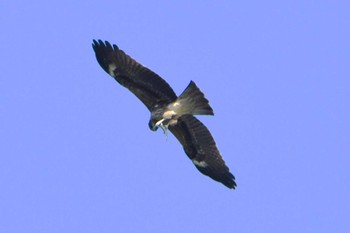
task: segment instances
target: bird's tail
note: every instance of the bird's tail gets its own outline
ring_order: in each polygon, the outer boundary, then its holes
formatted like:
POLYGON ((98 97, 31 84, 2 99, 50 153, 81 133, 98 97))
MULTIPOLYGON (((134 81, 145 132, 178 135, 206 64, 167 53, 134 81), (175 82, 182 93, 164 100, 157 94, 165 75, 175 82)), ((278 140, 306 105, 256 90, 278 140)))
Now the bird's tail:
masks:
POLYGON ((176 111, 182 115, 188 114, 195 115, 214 115, 213 110, 210 106, 208 101, 200 90, 192 80, 183 92, 174 103, 174 108, 180 108, 176 111))

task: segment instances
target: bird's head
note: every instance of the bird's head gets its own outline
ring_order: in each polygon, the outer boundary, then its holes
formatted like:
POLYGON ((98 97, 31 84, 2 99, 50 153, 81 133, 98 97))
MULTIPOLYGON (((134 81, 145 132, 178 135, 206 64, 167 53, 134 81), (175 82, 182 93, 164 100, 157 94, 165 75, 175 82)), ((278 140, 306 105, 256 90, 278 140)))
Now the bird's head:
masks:
POLYGON ((152 118, 150 119, 148 124, 150 129, 153 131, 158 131, 156 130, 160 127, 156 125, 156 121, 152 120, 152 118))

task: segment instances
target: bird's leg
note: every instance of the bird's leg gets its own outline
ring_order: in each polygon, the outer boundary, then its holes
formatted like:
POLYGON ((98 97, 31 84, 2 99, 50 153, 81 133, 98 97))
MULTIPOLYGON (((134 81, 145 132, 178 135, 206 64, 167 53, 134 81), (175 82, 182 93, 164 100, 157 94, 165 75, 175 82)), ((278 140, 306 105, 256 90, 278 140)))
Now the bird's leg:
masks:
POLYGON ((166 137, 166 142, 168 137, 167 131, 168 129, 167 125, 164 125, 163 122, 165 120, 164 118, 162 119, 157 122, 156 122, 155 126, 159 127, 163 130, 163 134, 164 133, 166 137))
POLYGON ((165 133, 166 138, 166 142, 167 142, 168 136, 168 129, 167 125, 163 125, 162 123, 162 127, 161 127, 163 131, 164 135, 165 133))

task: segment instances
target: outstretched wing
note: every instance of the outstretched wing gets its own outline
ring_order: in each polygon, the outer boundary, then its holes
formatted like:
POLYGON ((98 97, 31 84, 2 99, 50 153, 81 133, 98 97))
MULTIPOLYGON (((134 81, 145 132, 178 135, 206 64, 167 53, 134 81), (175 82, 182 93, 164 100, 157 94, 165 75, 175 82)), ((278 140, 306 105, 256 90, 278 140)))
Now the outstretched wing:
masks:
POLYGON ((177 96, 167 82, 151 70, 143 66, 126 54, 115 45, 112 46, 108 41, 104 42, 100 40, 94 40, 92 45, 96 55, 97 61, 104 70, 123 86, 127 88, 139 98, 146 106, 150 110, 158 103, 169 103, 176 100, 177 96))
POLYGON ((198 119, 191 115, 182 115, 178 120, 178 124, 169 126, 169 130, 173 133, 183 146, 185 152, 200 172, 208 176, 217 181, 222 183, 229 188, 234 189, 236 185, 234 176, 230 172, 219 152, 216 146, 216 144, 211 134, 207 128, 198 119))

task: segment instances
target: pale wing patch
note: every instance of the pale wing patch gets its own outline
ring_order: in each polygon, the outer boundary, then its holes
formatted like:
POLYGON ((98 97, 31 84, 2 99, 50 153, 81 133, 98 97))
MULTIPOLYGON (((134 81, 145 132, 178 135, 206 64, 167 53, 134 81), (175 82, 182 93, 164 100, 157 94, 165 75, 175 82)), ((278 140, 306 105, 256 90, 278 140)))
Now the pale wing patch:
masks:
POLYGON ((192 161, 196 166, 203 167, 204 168, 208 166, 208 164, 204 161, 198 161, 194 159, 192 161))
POLYGON ((113 77, 115 77, 114 70, 117 68, 115 64, 112 63, 108 65, 108 73, 113 77))

